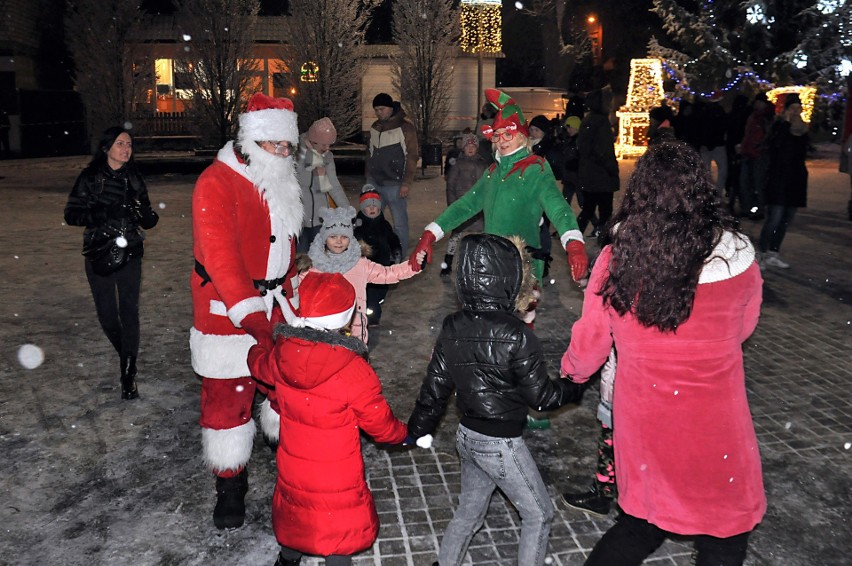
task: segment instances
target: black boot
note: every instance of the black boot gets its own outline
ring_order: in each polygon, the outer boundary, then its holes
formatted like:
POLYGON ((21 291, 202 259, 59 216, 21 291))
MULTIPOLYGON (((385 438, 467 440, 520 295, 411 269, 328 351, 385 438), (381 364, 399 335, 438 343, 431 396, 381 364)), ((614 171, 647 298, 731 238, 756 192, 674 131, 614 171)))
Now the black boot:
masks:
POLYGON ((122 355, 120 360, 121 366, 121 377, 122 399, 127 400, 135 399, 139 396, 135 378, 137 374, 136 361, 136 356, 122 355))
POLYGON ((440 273, 441 276, 447 276, 451 274, 452 270, 453 255, 447 253, 444 258, 444 265, 441 270, 440 273))
POLYGON ((588 491, 580 493, 565 493, 561 496, 562 501, 566 506, 599 516, 605 516, 609 513, 612 503, 612 498, 607 496, 598 489, 597 482, 588 491))
POLYGON ((301 563, 301 559, 290 559, 283 557, 280 552, 274 565, 275 566, 297 566, 301 563))
POLYGON ((234 528, 240 527, 244 524, 245 516, 245 497, 248 488, 247 469, 244 468, 237 476, 230 478, 216 477, 217 502, 213 514, 214 525, 219 529, 234 528))

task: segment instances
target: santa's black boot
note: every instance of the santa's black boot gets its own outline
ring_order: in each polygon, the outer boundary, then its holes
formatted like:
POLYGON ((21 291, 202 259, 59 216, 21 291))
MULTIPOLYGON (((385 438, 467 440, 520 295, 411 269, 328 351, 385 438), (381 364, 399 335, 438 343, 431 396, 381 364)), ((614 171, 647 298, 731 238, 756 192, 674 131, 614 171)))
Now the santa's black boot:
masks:
POLYGON ((135 380, 137 374, 136 361, 136 357, 129 355, 122 355, 120 359, 121 369, 121 378, 120 378, 122 393, 121 392, 122 399, 127 400, 135 399, 139 397, 137 386, 135 380))
POLYGON ((444 264, 440 272, 440 276, 448 276, 452 271, 453 255, 447 254, 444 258, 444 264))
POLYGON ((245 516, 245 498, 248 488, 247 469, 244 468, 237 476, 230 478, 216 477, 217 502, 213 514, 214 525, 219 529, 236 528, 240 527, 244 524, 245 516))

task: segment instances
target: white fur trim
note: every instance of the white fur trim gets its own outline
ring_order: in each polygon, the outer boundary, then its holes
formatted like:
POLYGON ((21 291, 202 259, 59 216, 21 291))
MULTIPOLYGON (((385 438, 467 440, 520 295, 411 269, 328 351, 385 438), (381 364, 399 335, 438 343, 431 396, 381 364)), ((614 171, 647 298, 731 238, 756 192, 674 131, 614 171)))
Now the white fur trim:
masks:
POLYGON ((736 235, 732 232, 726 231, 706 262, 699 277, 699 284, 713 283, 732 278, 745 272, 755 260, 755 249, 747 237, 743 235, 736 235))
POLYGON ((434 222, 430 222, 426 227, 425 230, 431 232, 436 237, 436 242, 441 240, 445 234, 439 225, 434 222))
POLYGON ((560 237, 560 241, 564 250, 568 243, 568 242, 572 240, 577 240, 584 244, 584 238, 582 233, 578 230, 570 230, 563 233, 560 237))
MULTIPOLYGON (((352 315, 356 307, 357 302, 344 312, 334 314, 316 317, 299 317, 293 321, 303 323, 304 326, 319 330, 336 330, 342 328, 352 319, 352 315)), ((295 327, 300 327, 299 324, 290 324, 295 327)))
POLYGON ((227 309, 223 301, 215 300, 210 300, 209 312, 214 315, 221 316, 227 316, 227 309))
POLYGON ((246 423, 231 429, 217 430, 202 427, 202 439, 203 455, 205 463, 213 472, 228 470, 236 470, 246 465, 250 459, 256 428, 255 420, 250 420, 246 423))
POLYGON ((243 141, 279 141, 286 140, 297 146, 299 137, 296 112, 284 109, 275 109, 271 108, 244 113, 239 116, 239 127, 238 140, 243 141))
POLYGON ((257 312, 267 313, 267 307, 262 297, 258 296, 256 297, 250 297, 237 303, 228 310, 228 316, 235 326, 241 327, 241 321, 248 315, 257 312))
POLYGON ((205 334, 192 327, 190 331, 190 344, 192 368, 199 375, 205 378, 216 379, 230 379, 250 376, 250 371, 247 364, 248 350, 257 342, 248 334, 232 335, 221 335, 205 334))
POLYGON ((265 437, 274 442, 278 442, 280 435, 280 415, 272 408, 268 399, 265 399, 261 404, 259 414, 261 429, 265 437))

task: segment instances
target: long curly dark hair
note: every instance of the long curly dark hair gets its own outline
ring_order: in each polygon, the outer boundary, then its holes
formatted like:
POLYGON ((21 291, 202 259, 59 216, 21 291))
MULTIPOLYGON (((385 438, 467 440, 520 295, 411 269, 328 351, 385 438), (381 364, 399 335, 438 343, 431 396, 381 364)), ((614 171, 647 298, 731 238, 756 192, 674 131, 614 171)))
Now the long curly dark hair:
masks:
POLYGON ((643 326, 657 328, 664 332, 675 331, 690 315, 701 269, 725 231, 735 231, 735 221, 722 203, 710 178, 709 170, 694 148, 683 142, 671 141, 651 147, 638 161, 619 210, 610 221, 608 234, 612 247, 612 258, 608 275, 600 292, 604 302, 621 315, 632 313, 643 326))

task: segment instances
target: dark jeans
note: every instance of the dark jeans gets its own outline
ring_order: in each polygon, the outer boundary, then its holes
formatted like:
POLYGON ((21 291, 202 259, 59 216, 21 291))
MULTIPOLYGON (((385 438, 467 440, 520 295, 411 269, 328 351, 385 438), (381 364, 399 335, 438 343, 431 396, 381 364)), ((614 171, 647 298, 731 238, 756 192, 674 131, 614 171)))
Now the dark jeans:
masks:
POLYGON ((99 322, 108 339, 119 354, 137 356, 140 338, 139 321, 139 300, 141 280, 141 257, 131 257, 124 266, 117 271, 107 276, 101 276, 94 273, 89 261, 84 261, 86 274, 92 293, 99 322))
POLYGON ((594 220, 595 214, 597 208, 599 220, 598 226, 602 229, 611 216, 613 209, 613 192, 594 192, 582 191, 583 200, 582 209, 577 219, 580 232, 584 232, 589 222, 594 220))
MULTIPOLYGON (((618 519, 615 525, 608 530, 598 542, 586 562, 584 566, 638 566, 663 543, 668 533, 656 526, 642 519, 623 513, 618 519)), ((741 566, 745 559, 750 531, 732 537, 720 538, 704 535, 698 535, 693 537, 697 558, 694 566, 741 566)))
MULTIPOLYGON (((326 566, 348 566, 352 564, 352 560, 351 556, 337 555, 331 555, 324 557, 326 566)), ((281 546, 279 554, 281 558, 285 560, 296 561, 302 559, 303 553, 287 547, 281 546)))
POLYGON ((769 251, 778 252, 785 236, 788 227, 794 218, 796 211, 796 207, 789 207, 781 205, 769 205, 767 208, 767 215, 759 237, 759 248, 761 252, 765 252, 769 251))

